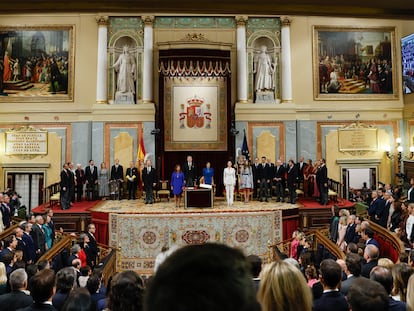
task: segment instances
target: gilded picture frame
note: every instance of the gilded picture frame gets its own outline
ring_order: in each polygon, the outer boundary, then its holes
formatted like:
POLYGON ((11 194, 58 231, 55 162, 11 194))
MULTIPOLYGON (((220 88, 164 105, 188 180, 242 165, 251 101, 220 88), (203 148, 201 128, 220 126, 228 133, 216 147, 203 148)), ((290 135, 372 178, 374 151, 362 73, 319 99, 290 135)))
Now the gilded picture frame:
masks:
POLYGON ((74 25, 61 25, 53 26, 48 25, 44 26, 0 27, 0 58, 2 66, 0 66, 1 79, 0 88, 0 102, 48 102, 73 101, 74 95, 74 25))
POLYGON ((313 72, 314 100, 397 100, 400 94, 398 73, 396 52, 395 27, 380 27, 364 28, 321 26, 313 26, 313 72))
POLYGON ((225 115, 227 115, 226 94, 226 80, 223 78, 215 79, 211 79, 199 77, 190 80, 178 78, 170 78, 166 79, 165 90, 165 106, 164 110, 165 134, 165 151, 172 151, 193 150, 197 151, 222 151, 227 149, 227 136, 225 115))

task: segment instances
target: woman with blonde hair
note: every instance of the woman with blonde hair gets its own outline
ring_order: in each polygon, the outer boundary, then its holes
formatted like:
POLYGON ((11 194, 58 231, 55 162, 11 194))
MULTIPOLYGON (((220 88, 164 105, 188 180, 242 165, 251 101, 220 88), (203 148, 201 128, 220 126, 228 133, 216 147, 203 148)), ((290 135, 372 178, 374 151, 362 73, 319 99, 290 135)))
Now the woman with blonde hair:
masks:
POLYGON ((336 243, 341 250, 345 252, 346 251, 346 247, 347 245, 345 239, 346 231, 348 224, 348 217, 344 215, 340 217, 338 225, 338 238, 336 243))
POLYGON ((295 311, 299 310, 304 311, 311 311, 312 307, 312 295, 311 290, 307 284, 305 279, 299 269, 288 263, 281 261, 276 261, 265 266, 261 274, 261 280, 257 298, 262 307, 261 311, 295 311))
POLYGON ((414 271, 411 266, 410 266, 406 263, 399 263, 394 265, 392 269, 393 281, 393 287, 392 296, 395 300, 402 301, 406 301, 407 290, 407 286, 409 278, 413 275, 414 271))
POLYGON ((406 302, 407 311, 414 311, 414 276, 412 275, 411 275, 408 281, 407 289, 406 302))
POLYGON ((2 262, 0 262, 0 295, 5 294, 7 290, 7 276, 5 264, 2 262))

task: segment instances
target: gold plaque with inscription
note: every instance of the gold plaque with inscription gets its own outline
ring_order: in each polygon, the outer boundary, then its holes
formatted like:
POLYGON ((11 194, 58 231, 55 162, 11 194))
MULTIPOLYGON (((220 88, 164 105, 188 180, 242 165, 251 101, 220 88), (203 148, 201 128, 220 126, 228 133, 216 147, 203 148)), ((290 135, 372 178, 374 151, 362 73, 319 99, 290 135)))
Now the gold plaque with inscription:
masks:
POLYGON ((48 132, 44 130, 37 129, 33 127, 28 126, 24 126, 18 129, 14 129, 10 130, 5 133, 6 137, 5 152, 6 155, 27 155, 31 156, 40 155, 47 155, 48 151, 48 132))
POLYGON ((339 151, 343 152, 356 151, 378 151, 378 132, 376 128, 367 128, 357 127, 355 128, 346 128, 338 129, 338 145, 339 151))

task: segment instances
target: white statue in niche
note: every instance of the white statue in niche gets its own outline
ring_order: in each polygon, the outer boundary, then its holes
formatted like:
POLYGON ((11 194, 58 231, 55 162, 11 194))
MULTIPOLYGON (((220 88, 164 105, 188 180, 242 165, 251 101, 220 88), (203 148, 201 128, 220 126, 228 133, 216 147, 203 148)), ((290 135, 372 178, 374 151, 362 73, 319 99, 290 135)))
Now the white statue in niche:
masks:
POLYGON ((115 104, 135 104, 134 96, 135 92, 136 70, 136 64, 134 56, 129 53, 129 48, 127 45, 123 47, 123 52, 119 56, 113 67, 117 73, 117 81, 115 99, 115 104))
POLYGON ((267 52, 267 48, 264 44, 263 46, 261 46, 259 54, 254 57, 253 70, 254 75, 255 73, 255 88, 256 92, 274 90, 275 86, 274 76, 276 69, 276 63, 272 61, 272 57, 267 52))

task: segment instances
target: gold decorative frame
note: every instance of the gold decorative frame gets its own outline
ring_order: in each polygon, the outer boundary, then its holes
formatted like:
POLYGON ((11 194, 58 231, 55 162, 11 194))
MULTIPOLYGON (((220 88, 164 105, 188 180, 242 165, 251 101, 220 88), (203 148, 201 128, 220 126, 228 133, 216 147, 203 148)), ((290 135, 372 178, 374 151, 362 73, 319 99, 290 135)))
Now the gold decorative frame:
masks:
MULTIPOLYGON (((0 96, 0 102, 42 102, 73 101, 74 95, 74 25, 46 25, 44 26, 24 26, 0 27, 0 34, 9 34, 3 51, 7 51, 12 61, 19 59, 20 67, 20 77, 17 79, 27 82, 27 86, 34 85, 26 89, 23 87, 16 90, 4 85, 4 92, 9 96, 0 96), (41 75, 43 66, 49 67, 48 73, 50 76, 50 66, 52 57, 54 59, 59 69, 60 89, 52 90, 51 86, 50 77, 44 82, 34 79, 35 75, 41 75), (32 78, 28 79, 25 74, 27 65, 32 68, 32 78), (43 51, 40 47, 44 47, 43 51)), ((12 84, 14 77, 13 68, 11 68, 12 72, 12 79, 2 83, 12 84)))
POLYGON ((313 72, 314 100, 398 100, 400 91, 398 74, 399 70, 396 65, 395 27, 362 28, 322 26, 313 26, 313 72), (372 60, 388 61, 380 67, 389 69, 383 71, 382 78, 386 72, 388 80, 379 79, 379 72, 369 75, 371 65, 369 65, 372 60), (340 86, 338 91, 334 82, 329 89, 328 84, 335 76, 331 80, 331 72, 335 72, 340 86))
POLYGON ((347 127, 342 128, 338 128, 338 147, 339 151, 344 152, 362 152, 375 151, 375 152, 379 150, 379 142, 378 129, 365 125, 354 123, 347 127))
POLYGON ((5 132, 5 155, 12 156, 18 156, 24 159, 31 159, 37 156, 44 156, 48 154, 48 132, 47 130, 35 128, 31 126, 23 126, 17 129, 11 129, 5 132))
POLYGON ((172 151, 192 150, 197 151, 222 151, 227 149, 227 134, 226 125, 227 107, 226 78, 222 77, 212 78, 206 77, 188 78, 166 77, 164 85, 164 97, 165 151, 172 151), (195 117, 193 110, 189 107, 195 102, 200 106, 204 114, 202 124, 193 125, 189 123, 190 114, 195 117), (180 93, 179 97, 176 93, 180 93))

